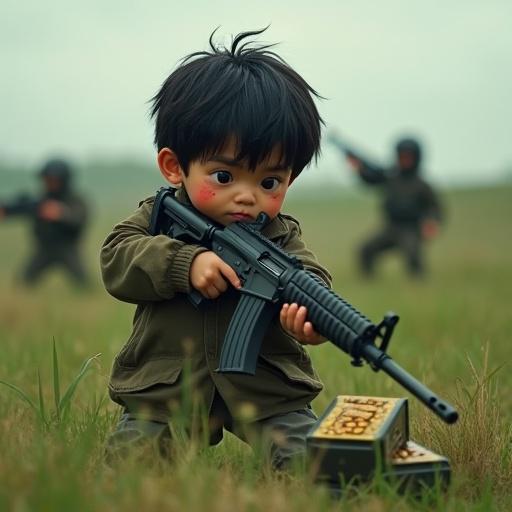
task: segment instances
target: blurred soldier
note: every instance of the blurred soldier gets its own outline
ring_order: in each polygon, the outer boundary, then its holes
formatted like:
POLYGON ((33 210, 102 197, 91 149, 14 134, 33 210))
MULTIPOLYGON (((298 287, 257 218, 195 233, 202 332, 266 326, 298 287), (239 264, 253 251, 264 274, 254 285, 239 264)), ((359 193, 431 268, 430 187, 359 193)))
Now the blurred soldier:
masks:
POLYGON ((31 285, 35 283, 45 271, 52 267, 64 267, 76 283, 82 286, 86 285, 88 280, 79 253, 79 243, 86 222, 87 210, 84 201, 72 190, 72 172, 70 167, 65 161, 56 159, 47 162, 39 173, 43 187, 43 192, 40 197, 34 198, 23 196, 12 202, 0 203, 0 220, 7 217, 18 215, 23 215, 30 218, 33 224, 34 246, 32 255, 23 269, 22 276, 24 283, 31 285))
POLYGON ((421 276, 425 271, 422 250, 423 241, 433 239, 437 235, 441 219, 441 208, 437 195, 429 184, 424 181, 420 175, 421 147, 414 138, 402 138, 396 145, 396 163, 388 170, 370 162, 349 148, 335 135, 331 134, 329 140, 344 152, 349 163, 358 173, 360 177, 366 184, 380 186, 383 193, 382 205, 384 225, 362 245, 359 253, 361 269, 365 275, 373 275, 376 259, 387 250, 398 249, 405 258, 409 273, 413 276, 421 276))

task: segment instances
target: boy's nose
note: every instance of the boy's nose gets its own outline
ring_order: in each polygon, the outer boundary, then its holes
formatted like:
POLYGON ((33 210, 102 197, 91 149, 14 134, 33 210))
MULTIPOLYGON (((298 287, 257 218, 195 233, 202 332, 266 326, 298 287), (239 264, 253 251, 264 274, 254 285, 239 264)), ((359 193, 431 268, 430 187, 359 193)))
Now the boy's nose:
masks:
POLYGON ((253 191, 247 188, 243 188, 239 190, 238 190, 235 196, 235 202, 242 204, 249 205, 255 204, 256 200, 256 199, 255 195, 253 191))

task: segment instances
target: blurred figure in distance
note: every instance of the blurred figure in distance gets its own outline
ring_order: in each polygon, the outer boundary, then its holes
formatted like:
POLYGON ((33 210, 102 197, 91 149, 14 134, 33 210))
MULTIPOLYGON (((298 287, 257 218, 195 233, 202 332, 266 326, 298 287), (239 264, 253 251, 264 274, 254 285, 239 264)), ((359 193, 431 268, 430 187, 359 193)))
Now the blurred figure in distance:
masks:
POLYGON ((382 254, 390 250, 398 250, 404 258, 407 270, 412 277, 421 277, 425 272, 423 249, 424 242, 436 238, 442 219, 442 212, 438 195, 430 185, 422 178, 420 170, 422 151, 419 142, 411 137, 404 137, 395 144, 396 160, 388 169, 373 163, 346 145, 336 133, 331 132, 326 139, 343 152, 348 162, 365 184, 380 187, 383 196, 382 207, 383 225, 363 243, 359 251, 359 264, 364 276, 374 276, 376 263, 382 254))
POLYGON ((87 285, 89 281, 80 255, 79 246, 87 219, 87 208, 83 198, 74 191, 72 185, 72 177, 73 173, 71 167, 64 159, 54 159, 46 162, 40 171, 38 176, 42 185, 42 193, 37 197, 22 195, 12 201, 0 202, 0 221, 15 216, 23 216, 29 218, 32 224, 33 244, 32 253, 22 270, 21 278, 24 284, 33 285, 38 282, 44 273, 52 267, 60 267, 65 269, 76 284, 82 287, 87 285))

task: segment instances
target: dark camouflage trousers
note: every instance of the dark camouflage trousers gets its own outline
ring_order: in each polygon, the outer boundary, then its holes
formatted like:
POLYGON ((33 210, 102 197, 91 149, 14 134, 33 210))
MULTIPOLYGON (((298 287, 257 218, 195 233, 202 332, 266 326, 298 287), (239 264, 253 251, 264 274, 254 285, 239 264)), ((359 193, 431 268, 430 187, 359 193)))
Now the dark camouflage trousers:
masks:
POLYGON ((414 276, 419 276, 423 274, 425 270, 422 252, 422 242, 421 233, 419 227, 413 226, 404 226, 395 224, 391 224, 386 226, 368 239, 361 247, 359 253, 361 271, 366 275, 373 275, 377 259, 384 253, 391 250, 396 250, 402 255, 405 261, 406 267, 410 274, 414 276))
MULTIPOLYGON (((265 459, 270 462, 273 468, 281 470, 291 469, 297 463, 300 467, 305 463, 306 447, 306 435, 318 419, 309 406, 299 410, 277 415, 242 426, 235 423, 220 395, 216 393, 209 413, 208 432, 209 445, 219 444, 223 437, 223 429, 232 433, 255 449, 261 450, 265 459)), ((112 462, 130 455, 133 450, 144 448, 149 445, 163 456, 168 456, 172 440, 171 430, 168 423, 146 420, 135 414, 125 411, 120 420, 115 431, 108 437, 106 449, 107 462, 112 462)), ((171 418, 170 424, 174 423, 171 418)))
POLYGON ((49 248, 36 247, 32 255, 29 259, 22 271, 21 278, 24 283, 28 285, 33 285, 37 283, 44 273, 53 268, 61 268, 65 270, 75 283, 82 287, 88 284, 88 278, 80 254, 77 247, 73 245, 69 246, 57 245, 49 248))

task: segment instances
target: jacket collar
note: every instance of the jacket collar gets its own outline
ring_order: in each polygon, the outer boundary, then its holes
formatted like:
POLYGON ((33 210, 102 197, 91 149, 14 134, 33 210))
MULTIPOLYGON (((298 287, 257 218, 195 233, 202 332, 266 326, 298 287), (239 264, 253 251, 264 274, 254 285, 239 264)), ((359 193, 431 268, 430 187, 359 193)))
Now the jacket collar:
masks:
MULTIPOLYGON (((279 238, 285 235, 290 231, 287 225, 279 213, 275 218, 270 221, 262 230, 262 234, 270 240, 274 240, 279 238)), ((184 187, 179 187, 176 192, 176 198, 181 202, 188 205, 192 205, 190 199, 184 187)))

